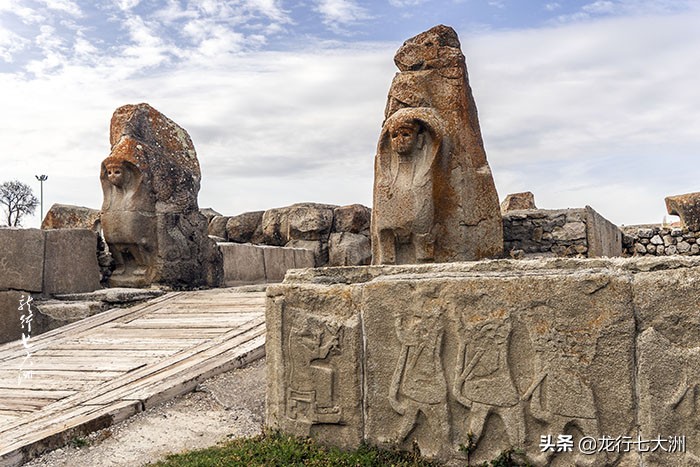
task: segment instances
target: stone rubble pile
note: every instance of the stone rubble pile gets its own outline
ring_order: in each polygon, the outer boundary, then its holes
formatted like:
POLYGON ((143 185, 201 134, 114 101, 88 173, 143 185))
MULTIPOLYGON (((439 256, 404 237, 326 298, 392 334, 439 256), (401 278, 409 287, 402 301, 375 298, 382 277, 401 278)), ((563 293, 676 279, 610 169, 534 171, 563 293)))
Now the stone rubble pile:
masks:
POLYGON ((696 243, 700 236, 700 232, 678 227, 646 225, 644 226, 623 226, 622 229, 624 233, 622 241, 624 256, 637 256, 700 255, 700 244, 696 243))

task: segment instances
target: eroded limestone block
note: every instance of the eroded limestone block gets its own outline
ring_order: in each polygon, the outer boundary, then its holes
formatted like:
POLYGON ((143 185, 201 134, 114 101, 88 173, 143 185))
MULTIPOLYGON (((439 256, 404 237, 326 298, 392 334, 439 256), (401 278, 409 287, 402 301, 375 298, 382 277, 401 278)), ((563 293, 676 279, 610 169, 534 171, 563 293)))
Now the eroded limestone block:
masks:
POLYGON ((501 203, 500 208, 502 213, 517 210, 524 210, 537 209, 534 200, 534 194, 531 192, 521 192, 507 195, 503 202, 501 203))
POLYGON ((371 247, 369 238, 363 235, 349 232, 338 232, 330 234, 329 249, 328 247, 329 257, 328 266, 354 266, 367 265, 371 263, 371 247))
POLYGON ((369 235, 371 216, 371 209, 360 204, 351 204, 353 205, 341 206, 334 209, 334 219, 333 232, 348 232, 358 234, 360 233, 369 235))
POLYGON ((680 217, 682 225, 693 231, 700 231, 700 192, 686 194, 666 197, 665 201, 668 213, 672 215, 676 215, 680 217))
POLYGON ((218 284, 222 276, 221 256, 213 241, 207 237, 207 218, 199 212, 197 201, 201 175, 195 149, 189 136, 184 129, 147 104, 121 106, 113 115, 110 128, 111 153, 102 163, 100 176, 104 197, 102 209, 102 225, 105 238, 116 264, 116 268, 109 280, 110 285, 138 287, 154 283, 162 283, 177 287, 192 287, 218 284))
POLYGON ((315 262, 315 267, 323 267, 329 264, 329 243, 319 240, 292 240, 285 245, 286 248, 302 249, 313 252, 315 262))
POLYGON ((27 292, 13 290, 10 291, 0 291, 0 344, 21 339, 23 330, 22 323, 20 319, 24 311, 18 310, 22 301, 26 301, 26 298, 31 295, 27 292))
POLYGON ((395 77, 390 90, 375 160, 375 176, 372 218, 373 264, 392 264, 473 260, 502 254, 503 244, 502 223, 497 194, 482 142, 475 103, 468 83, 466 66, 456 33, 449 27, 437 26, 408 40, 396 53, 395 62, 400 71, 395 77))
POLYGON ((79 206, 60 204, 53 204, 42 221, 41 229, 61 229, 72 228, 89 229, 94 231, 98 231, 100 227, 100 211, 95 209, 79 206))
POLYGON ((222 214, 211 208, 200 208, 200 213, 202 213, 207 219, 208 224, 215 216, 221 216, 222 214))
POLYGON ((266 280, 269 282, 281 282, 284 278, 287 270, 296 268, 295 257, 295 248, 289 248, 262 246, 263 253, 264 267, 266 280))
POLYGON ((226 229, 228 240, 232 242, 243 243, 260 243, 262 239, 262 220, 264 211, 257 211, 253 212, 249 212, 230 217, 226 225, 226 229))
POLYGON ((44 255, 45 241, 44 232, 38 229, 2 228, 0 232, 0 290, 14 289, 35 292, 41 292, 43 287, 44 255))
POLYGON ((208 228, 208 235, 219 237, 228 240, 227 232, 226 228, 229 217, 225 216, 215 216, 209 221, 208 228))

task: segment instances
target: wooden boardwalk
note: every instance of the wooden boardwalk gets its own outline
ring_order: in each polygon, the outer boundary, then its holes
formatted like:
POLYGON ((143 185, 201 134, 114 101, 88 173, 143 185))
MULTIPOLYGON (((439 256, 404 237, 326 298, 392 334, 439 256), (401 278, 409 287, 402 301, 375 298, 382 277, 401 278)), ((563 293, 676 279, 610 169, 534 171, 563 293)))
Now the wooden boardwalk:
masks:
POLYGON ((140 305, 125 309, 113 309, 30 339, 30 357, 19 341, 0 345, 0 466, 16 466, 48 450, 64 445, 72 439, 118 422, 165 400, 192 390, 199 382, 216 374, 239 367, 264 355, 265 330, 264 313, 265 292, 241 292, 234 289, 215 289, 195 292, 173 292, 140 305))

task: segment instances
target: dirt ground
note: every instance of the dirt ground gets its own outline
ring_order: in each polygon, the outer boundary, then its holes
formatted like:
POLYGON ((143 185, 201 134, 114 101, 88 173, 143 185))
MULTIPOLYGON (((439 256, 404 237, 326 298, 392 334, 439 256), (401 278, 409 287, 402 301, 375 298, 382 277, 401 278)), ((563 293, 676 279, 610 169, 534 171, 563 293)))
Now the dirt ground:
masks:
POLYGON ((31 467, 78 467, 141 466, 162 459, 166 454, 207 447, 229 438, 255 435, 261 433, 264 420, 265 382, 265 359, 261 359, 243 368, 219 375, 200 384, 196 391, 164 403, 110 427, 73 441, 72 445, 46 454, 24 465, 31 467))

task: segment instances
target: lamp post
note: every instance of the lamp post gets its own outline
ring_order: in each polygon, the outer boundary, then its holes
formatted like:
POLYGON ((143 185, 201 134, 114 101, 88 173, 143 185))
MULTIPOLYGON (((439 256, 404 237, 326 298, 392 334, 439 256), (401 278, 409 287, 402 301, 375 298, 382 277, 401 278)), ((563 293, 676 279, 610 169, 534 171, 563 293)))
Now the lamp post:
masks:
POLYGON ((41 182, 40 183, 40 225, 43 220, 43 182, 47 180, 49 176, 41 174, 43 175, 35 175, 36 179, 41 182))

